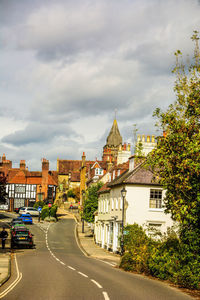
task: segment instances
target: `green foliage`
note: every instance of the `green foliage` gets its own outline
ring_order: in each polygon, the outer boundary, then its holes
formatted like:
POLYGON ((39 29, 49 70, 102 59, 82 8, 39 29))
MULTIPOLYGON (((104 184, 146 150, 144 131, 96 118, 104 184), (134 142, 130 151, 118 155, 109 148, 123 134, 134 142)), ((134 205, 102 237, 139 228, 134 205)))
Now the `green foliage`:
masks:
POLYGON ((57 220, 56 214, 57 210, 57 206, 56 205, 52 205, 52 206, 53 207, 49 208, 48 205, 44 205, 41 212, 41 219, 43 220, 47 217, 49 217, 49 211, 50 209, 50 216, 56 218, 57 220))
POLYGON ((36 202, 33 207, 37 209, 39 208, 37 207, 43 207, 45 204, 45 202, 41 200, 40 200, 36 202))
POLYGON ((200 227, 200 137, 200 57, 198 45, 197 31, 192 38, 196 43, 194 54, 194 59, 193 63, 189 65, 187 69, 179 62, 181 54, 179 50, 176 54, 177 60, 177 64, 174 71, 177 75, 175 86, 176 99, 175 103, 170 105, 167 111, 163 112, 157 108, 154 114, 158 119, 160 128, 166 132, 165 137, 159 138, 157 148, 148 156, 148 164, 152 166, 154 171, 160 176, 160 182, 166 190, 166 198, 165 200, 166 210, 172 214, 173 219, 178 221, 182 224, 189 224, 195 228, 200 227))
POLYGON ((74 198, 75 198, 75 194, 73 190, 69 190, 67 193, 67 197, 74 198))
POLYGON ((195 30, 192 39, 195 43, 194 56, 191 63, 186 66, 182 65, 182 54, 180 50, 175 53, 176 59, 176 65, 173 72, 176 74, 176 78, 174 90, 176 94, 176 101, 167 108, 164 112, 157 108, 154 113, 158 120, 157 125, 162 129, 164 133, 163 137, 158 138, 156 149, 149 154, 147 160, 147 164, 160 179, 160 183, 166 191, 166 196, 164 200, 166 208, 166 212, 171 214, 172 218, 178 222, 180 229, 179 238, 165 240, 158 248, 153 250, 148 264, 152 274, 165 279, 169 279, 182 286, 192 288, 199 288, 200 274, 200 201, 200 128, 200 54, 198 42, 198 32, 195 30))
POLYGON ((151 274, 151 275, 164 280, 168 280, 180 286, 192 289, 196 289, 200 288, 200 254, 193 254, 187 244, 183 243, 174 230, 170 230, 165 234, 161 236, 159 240, 155 240, 151 237, 147 236, 145 231, 141 226, 134 224, 126 227, 125 229, 127 233, 124 240, 125 252, 121 260, 120 267, 127 271, 135 271, 139 273, 151 274))
POLYGON ((151 250, 152 247, 156 242, 150 239, 146 234, 143 228, 137 224, 135 223, 131 225, 126 226, 125 230, 127 233, 124 237, 125 254, 123 258, 122 259, 120 266, 126 269, 126 271, 129 267, 127 266, 129 262, 130 264, 130 270, 136 271, 140 273, 146 272, 144 273, 148 273, 148 266, 147 264, 151 250))
POLYGON ((100 183, 95 184, 88 188, 87 195, 86 193, 86 198, 84 202, 83 215, 84 218, 87 222, 92 223, 94 222, 94 213, 98 208, 98 190, 102 187, 103 183, 100 182, 100 183))

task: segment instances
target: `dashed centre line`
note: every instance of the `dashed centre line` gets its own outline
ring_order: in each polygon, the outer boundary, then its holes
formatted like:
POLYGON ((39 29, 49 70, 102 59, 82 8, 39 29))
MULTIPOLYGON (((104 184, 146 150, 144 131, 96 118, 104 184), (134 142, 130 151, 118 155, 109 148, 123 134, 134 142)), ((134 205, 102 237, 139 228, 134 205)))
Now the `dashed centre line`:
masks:
POLYGON ((76 269, 70 266, 67 267, 70 268, 72 270, 76 270, 76 269))
MULTIPOLYGON (((58 259, 51 250, 48 243, 48 232, 50 225, 50 223, 45 231, 40 225, 40 227, 45 233, 46 246, 51 255, 60 263, 63 265, 67 265, 66 264, 58 259)), ((90 279, 90 281, 94 283, 97 287, 101 289, 103 288, 98 282, 93 279, 90 279)), ((109 296, 108 296, 107 292, 103 291, 102 293, 105 300, 110 300, 109 296)), ((88 275, 85 274, 79 271, 77 271, 80 275, 86 278, 88 278, 88 275)), ((72 270, 75 271, 77 270, 71 266, 68 265, 67 267, 72 270)))
POLYGON ((85 274, 81 272, 77 272, 84 277, 88 278, 89 277, 85 274))
POLYGON ((92 279, 90 280, 96 285, 97 285, 98 288, 102 288, 102 287, 99 283, 92 279))

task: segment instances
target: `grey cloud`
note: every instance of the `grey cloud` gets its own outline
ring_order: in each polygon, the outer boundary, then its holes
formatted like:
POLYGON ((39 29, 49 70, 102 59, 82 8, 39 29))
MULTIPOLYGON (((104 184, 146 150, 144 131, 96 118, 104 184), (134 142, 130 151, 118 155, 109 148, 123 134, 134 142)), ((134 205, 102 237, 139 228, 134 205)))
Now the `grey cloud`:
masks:
POLYGON ((63 125, 60 129, 59 126, 55 128, 54 124, 42 124, 36 123, 38 124, 29 124, 24 130, 20 130, 6 136, 2 137, 2 142, 5 143, 17 146, 25 145, 30 144, 45 144, 50 142, 59 136, 69 137, 70 136, 77 136, 79 135, 74 132, 74 130, 69 127, 63 125))

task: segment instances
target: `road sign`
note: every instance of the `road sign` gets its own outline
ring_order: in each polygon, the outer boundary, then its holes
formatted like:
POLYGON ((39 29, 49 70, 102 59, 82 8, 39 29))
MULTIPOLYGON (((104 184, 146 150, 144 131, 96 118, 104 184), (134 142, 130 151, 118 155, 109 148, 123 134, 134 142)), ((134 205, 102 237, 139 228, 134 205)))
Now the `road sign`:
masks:
POLYGON ((43 207, 38 207, 38 211, 41 212, 42 208, 43 207))
POLYGON ((51 202, 50 204, 49 202, 48 207, 51 208, 52 206, 51 202))

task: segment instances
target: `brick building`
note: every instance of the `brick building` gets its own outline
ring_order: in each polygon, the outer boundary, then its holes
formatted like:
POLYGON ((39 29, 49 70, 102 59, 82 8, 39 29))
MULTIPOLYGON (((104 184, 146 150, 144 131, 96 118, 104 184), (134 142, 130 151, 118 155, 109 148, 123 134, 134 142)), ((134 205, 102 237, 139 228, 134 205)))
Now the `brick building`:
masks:
POLYGON ((45 200, 53 202, 55 198, 56 189, 57 183, 57 172, 49 170, 49 161, 43 158, 42 161, 42 171, 29 171, 26 165, 25 160, 21 160, 19 168, 12 168, 12 161, 6 159, 5 153, 0 159, 0 171, 4 173, 7 179, 6 190, 8 196, 10 211, 17 207, 26 206, 33 206, 36 201, 41 200, 45 200))

